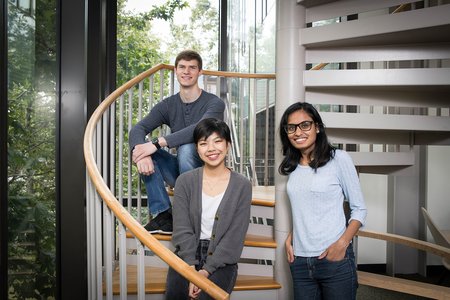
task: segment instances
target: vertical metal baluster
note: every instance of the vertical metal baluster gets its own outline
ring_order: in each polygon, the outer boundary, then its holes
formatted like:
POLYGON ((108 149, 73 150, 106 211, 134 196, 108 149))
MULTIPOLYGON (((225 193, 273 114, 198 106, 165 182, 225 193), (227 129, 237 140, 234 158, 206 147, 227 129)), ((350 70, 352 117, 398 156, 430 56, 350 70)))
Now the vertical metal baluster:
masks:
POLYGON ((240 147, 239 158, 239 171, 242 175, 243 174, 244 154, 243 155, 244 143, 243 131, 244 127, 244 101, 243 103, 244 95, 244 87, 245 79, 241 77, 240 82, 239 101, 240 113, 239 111, 240 119, 239 117, 240 123, 239 128, 238 133, 239 131, 239 143, 240 147))
MULTIPOLYGON (((137 219, 141 224, 141 210, 142 204, 141 185, 141 181, 138 175, 137 186, 137 219)), ((142 120, 142 112, 143 92, 143 82, 142 80, 139 84, 138 109, 138 121, 142 120)))
MULTIPOLYGON (((112 214, 107 204, 103 201, 103 229, 104 233, 103 237, 104 243, 104 253, 105 275, 106 297, 108 299, 112 299, 112 274, 113 258, 112 251, 113 247, 112 214)), ((107 182, 108 168, 107 169, 108 157, 108 147, 107 149, 108 141, 108 119, 109 107, 103 114, 101 119, 102 123, 101 148, 100 146, 101 154, 101 163, 100 168, 102 171, 102 176, 104 181, 107 182)))
POLYGON ((136 238, 135 241, 136 241, 137 249, 137 287, 138 295, 137 295, 139 300, 144 300, 145 298, 145 253, 143 245, 140 241, 140 240, 136 238))
MULTIPOLYGON (((94 216, 95 224, 95 232, 99 234, 95 238, 96 260, 96 279, 97 277, 96 286, 96 299, 103 299, 103 286, 102 288, 103 280, 102 252, 102 226, 101 222, 102 216, 102 201, 97 192, 95 192, 95 218, 94 216)), ((99 136, 101 132, 100 127, 101 123, 98 123, 95 130, 94 137, 95 142, 94 143, 95 147, 94 152, 95 157, 96 155, 96 164, 98 165, 100 161, 100 156, 99 158, 100 150, 99 152, 100 144, 100 140, 99 136)))
POLYGON ((120 95, 119 110, 119 117, 118 136, 119 134, 118 141, 119 145, 118 146, 118 196, 120 204, 123 205, 123 159, 124 155, 123 154, 124 126, 124 95, 120 95))
MULTIPOLYGON (((128 171, 127 175, 128 181, 128 183, 127 188, 128 186, 127 197, 128 201, 127 202, 127 206, 128 212, 131 212, 132 204, 132 154, 133 153, 129 152, 128 157, 128 165, 127 163, 128 171)), ((133 105, 133 87, 128 90, 128 128, 128 132, 130 131, 132 127, 133 105)))
POLYGON ((270 83, 270 79, 266 79, 266 98, 265 113, 266 111, 265 120, 265 145, 264 150, 265 148, 264 159, 264 186, 268 186, 269 184, 268 170, 269 152, 269 101, 270 89, 269 87, 270 83))
POLYGON ((120 299, 122 300, 126 300, 128 296, 127 293, 127 268, 126 245, 126 229, 123 224, 119 221, 118 223, 119 231, 119 261, 120 267, 119 265, 120 287, 120 299))
POLYGON ((95 290, 96 285, 95 284, 96 277, 95 276, 95 231, 92 230, 94 223, 94 213, 93 215, 94 207, 94 188, 87 171, 86 172, 87 196, 86 212, 87 228, 87 247, 88 279, 88 300, 94 300, 96 295, 95 290))
POLYGON ((174 70, 170 71, 170 96, 174 94, 174 71, 172 71, 174 70))
MULTIPOLYGON (((250 147, 250 158, 252 174, 252 179, 253 185, 259 186, 256 169, 256 148, 255 150, 256 144, 256 118, 257 94, 257 86, 258 80, 253 78, 253 97, 249 96, 249 112, 250 132, 250 138, 251 142, 250 147)), ((249 87, 251 88, 251 84, 249 87)))

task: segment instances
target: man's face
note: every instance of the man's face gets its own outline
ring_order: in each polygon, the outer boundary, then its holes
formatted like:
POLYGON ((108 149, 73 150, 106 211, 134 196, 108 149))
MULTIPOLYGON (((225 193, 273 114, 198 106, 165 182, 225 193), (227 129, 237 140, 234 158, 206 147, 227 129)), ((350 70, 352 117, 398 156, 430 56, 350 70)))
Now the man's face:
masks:
POLYGON ((180 60, 178 63, 177 67, 175 69, 175 73, 178 81, 180 85, 184 88, 188 88, 197 85, 198 79, 198 78, 202 73, 202 72, 199 68, 197 60, 193 59, 195 60, 180 60))

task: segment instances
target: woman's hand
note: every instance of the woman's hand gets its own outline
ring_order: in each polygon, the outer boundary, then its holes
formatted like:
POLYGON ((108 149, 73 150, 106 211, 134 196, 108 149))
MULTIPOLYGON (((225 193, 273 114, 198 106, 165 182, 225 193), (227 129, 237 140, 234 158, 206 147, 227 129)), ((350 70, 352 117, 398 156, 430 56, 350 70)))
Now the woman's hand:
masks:
MULTIPOLYGON (((190 282, 189 285, 189 295, 190 299, 197 299, 199 295, 202 290, 194 284, 190 282)), ((197 272, 202 275, 206 278, 210 277, 209 276, 209 274, 206 270, 202 269, 197 272)))
POLYGON ((293 263, 294 261, 294 255, 292 243, 292 232, 291 232, 286 239, 285 244, 287 259, 287 260, 289 263, 293 263))
POLYGON ((350 243, 341 238, 337 241, 329 246, 318 258, 318 259, 322 259, 326 257, 328 261, 340 261, 344 259, 346 250, 349 244, 350 243))
POLYGON ((328 261, 339 261, 344 259, 346 250, 354 236, 355 236, 361 225, 360 221, 355 220, 351 220, 344 233, 337 241, 329 246, 318 258, 321 259, 326 257, 328 261))

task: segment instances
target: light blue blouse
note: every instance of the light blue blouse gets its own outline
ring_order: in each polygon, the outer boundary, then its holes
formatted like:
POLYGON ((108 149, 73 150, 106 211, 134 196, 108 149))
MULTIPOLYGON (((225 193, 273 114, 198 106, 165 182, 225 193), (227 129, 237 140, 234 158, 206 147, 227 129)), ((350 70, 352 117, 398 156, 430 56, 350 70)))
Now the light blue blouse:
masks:
POLYGON ((311 167, 299 165, 289 176, 287 184, 287 192, 291 203, 293 222, 293 241, 294 255, 298 256, 309 257, 319 256, 328 247, 340 238, 346 229, 346 220, 343 208, 343 201, 349 201, 351 211, 350 220, 358 220, 364 226, 367 211, 356 170, 349 154, 341 150, 336 150, 335 155, 326 165, 318 168, 316 173, 311 167))

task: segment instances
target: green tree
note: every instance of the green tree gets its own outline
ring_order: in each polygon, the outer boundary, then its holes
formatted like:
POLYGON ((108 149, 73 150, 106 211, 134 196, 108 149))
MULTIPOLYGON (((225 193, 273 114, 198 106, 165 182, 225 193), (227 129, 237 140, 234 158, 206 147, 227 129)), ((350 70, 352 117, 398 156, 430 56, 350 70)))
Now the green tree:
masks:
POLYGON ((170 27, 172 36, 169 43, 168 47, 172 52, 172 56, 184 49, 191 49, 195 50, 201 54, 204 61, 204 69, 218 70, 218 66, 219 16, 218 8, 212 5, 210 0, 197 0, 194 7, 192 7, 188 24, 177 25, 174 19, 170 23, 170 27))

